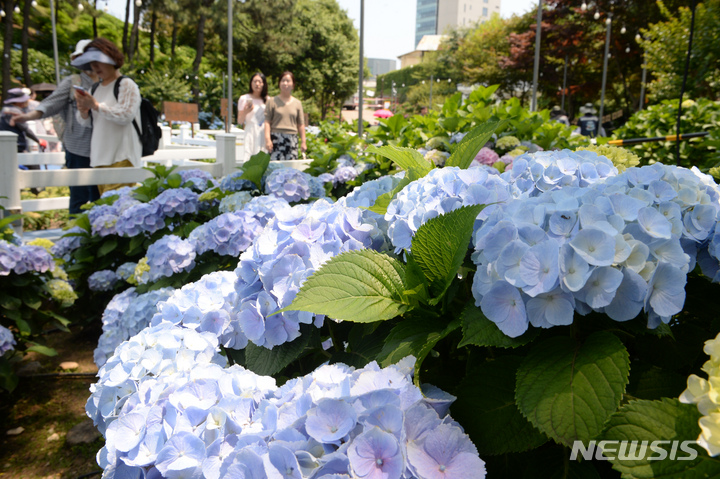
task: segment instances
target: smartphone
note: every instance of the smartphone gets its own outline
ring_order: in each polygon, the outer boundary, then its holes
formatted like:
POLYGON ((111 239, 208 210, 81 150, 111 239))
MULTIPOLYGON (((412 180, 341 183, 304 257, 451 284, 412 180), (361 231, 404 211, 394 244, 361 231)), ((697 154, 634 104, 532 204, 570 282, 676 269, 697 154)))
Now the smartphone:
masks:
POLYGON ((74 88, 82 94, 87 94, 87 91, 81 86, 73 85, 73 89, 74 88))

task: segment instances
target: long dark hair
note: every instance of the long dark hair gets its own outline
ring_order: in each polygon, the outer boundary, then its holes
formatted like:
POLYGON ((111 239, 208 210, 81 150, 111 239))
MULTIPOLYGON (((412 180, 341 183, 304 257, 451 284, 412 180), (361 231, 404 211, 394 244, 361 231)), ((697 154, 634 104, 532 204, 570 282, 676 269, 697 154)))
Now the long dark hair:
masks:
POLYGON ((249 83, 249 94, 252 95, 253 93, 252 82, 255 77, 258 76, 262 79, 263 85, 261 92, 261 98, 265 104, 267 99, 268 93, 268 86, 266 78, 264 74, 260 72, 255 72, 251 77, 249 83))

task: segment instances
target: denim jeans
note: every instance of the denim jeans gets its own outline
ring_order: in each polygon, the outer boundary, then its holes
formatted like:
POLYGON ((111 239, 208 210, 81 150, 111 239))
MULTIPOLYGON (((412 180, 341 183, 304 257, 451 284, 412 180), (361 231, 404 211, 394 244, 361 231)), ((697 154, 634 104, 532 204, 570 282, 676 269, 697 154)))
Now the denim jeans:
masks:
MULTIPOLYGON (((82 212, 80 208, 84 203, 96 201, 100 197, 98 189, 96 185, 88 186, 73 186, 69 187, 70 191, 70 197, 69 214, 78 214, 82 212)), ((86 168, 90 168, 90 158, 74 154, 68 151, 65 152, 66 166, 69 169, 86 168)))

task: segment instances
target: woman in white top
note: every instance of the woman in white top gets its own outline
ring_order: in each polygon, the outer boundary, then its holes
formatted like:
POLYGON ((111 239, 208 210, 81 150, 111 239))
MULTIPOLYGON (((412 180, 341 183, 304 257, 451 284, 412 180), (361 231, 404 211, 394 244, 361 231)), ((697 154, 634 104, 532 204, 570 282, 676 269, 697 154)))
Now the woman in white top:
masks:
POLYGON ((238 124, 244 124, 245 137, 244 154, 245 162, 253 155, 264 149, 264 130, 265 108, 268 92, 268 87, 265 75, 259 72, 251 76, 249 93, 242 95, 238 102, 238 124))
MULTIPOLYGON (((93 93, 80 90, 76 91, 78 123, 93 127, 90 152, 90 167, 141 167, 142 146, 138 132, 133 124, 133 120, 141 129, 140 110, 141 98, 138 86, 132 79, 122 76, 119 71, 124 62, 123 54, 112 42, 103 38, 97 38, 87 45, 83 54, 71 62, 73 66, 80 68, 89 63, 91 69, 100 78, 100 82, 93 86, 93 93), (120 82, 116 90, 116 82, 120 82)), ((125 184, 107 184, 98 186, 100 193, 125 186, 125 184)))

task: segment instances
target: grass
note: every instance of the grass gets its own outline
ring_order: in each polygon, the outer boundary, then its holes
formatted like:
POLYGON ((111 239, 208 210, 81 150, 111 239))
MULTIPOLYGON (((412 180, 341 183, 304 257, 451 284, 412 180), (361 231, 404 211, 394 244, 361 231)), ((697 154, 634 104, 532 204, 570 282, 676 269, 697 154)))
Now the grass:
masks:
MULTIPOLYGON (((99 470, 94 457, 105 441, 101 438, 90 444, 68 445, 64 439, 71 428, 87 419, 84 408, 89 395, 89 385, 95 381, 92 377, 80 379, 55 379, 22 377, 16 390, 12 394, 0 393, 0 479, 74 479, 99 470), (22 426, 25 431, 16 436, 7 436, 5 431, 22 426)), ((59 364, 64 361, 76 361, 80 367, 72 372, 96 372, 97 368, 92 361, 92 353, 100 333, 98 327, 83 330, 77 329, 70 334, 60 333, 48 336, 48 344, 58 350, 58 355, 53 358, 30 353, 26 361, 39 361, 43 367, 42 373, 60 372, 59 364)))

